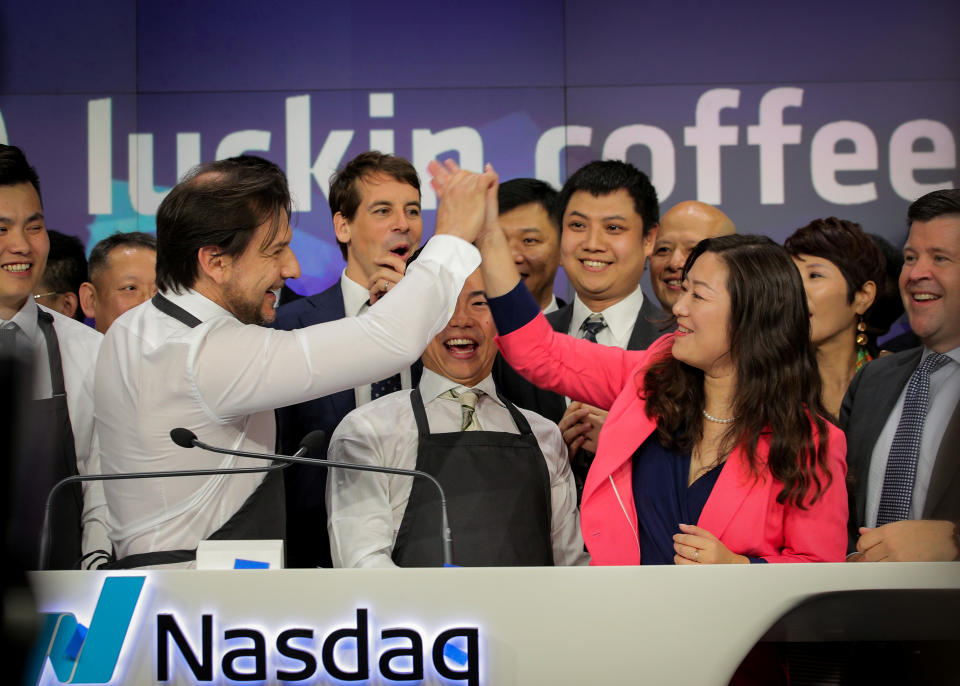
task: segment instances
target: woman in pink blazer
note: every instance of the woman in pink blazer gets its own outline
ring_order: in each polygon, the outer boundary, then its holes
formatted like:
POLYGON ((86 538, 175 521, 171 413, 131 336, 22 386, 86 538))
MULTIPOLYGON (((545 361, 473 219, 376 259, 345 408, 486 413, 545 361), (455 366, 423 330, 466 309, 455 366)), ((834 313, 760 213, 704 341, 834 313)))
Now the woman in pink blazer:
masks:
POLYGON ((609 411, 584 488, 581 509, 583 536, 594 565, 657 563, 696 564, 764 562, 842 561, 845 553, 847 513, 845 442, 842 432, 824 420, 816 360, 809 338, 809 315, 800 275, 785 250, 766 237, 730 236, 702 241, 692 252, 684 270, 683 295, 673 310, 679 327, 644 351, 626 351, 577 339, 553 331, 508 265, 500 235, 491 229, 480 242, 485 279, 492 308, 501 335, 497 342, 509 364, 537 385, 609 411))

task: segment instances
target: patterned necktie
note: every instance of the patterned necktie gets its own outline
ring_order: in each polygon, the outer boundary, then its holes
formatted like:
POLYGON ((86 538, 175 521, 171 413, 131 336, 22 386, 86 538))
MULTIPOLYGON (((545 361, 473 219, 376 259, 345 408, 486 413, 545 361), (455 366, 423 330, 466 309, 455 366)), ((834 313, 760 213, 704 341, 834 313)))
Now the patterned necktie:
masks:
POLYGON ((597 343, 597 333, 608 326, 607 325, 601 313, 593 313, 586 318, 580 328, 580 331, 583 332, 582 339, 597 343))
POLYGON ((471 389, 458 393, 454 388, 443 394, 443 397, 455 399, 459 401, 461 408, 461 431, 481 431, 482 427, 480 426, 479 419, 476 414, 476 406, 479 396, 484 392, 471 389))
POLYGON ((950 360, 947 356, 937 353, 930 353, 912 374, 909 381, 901 415, 890 449, 878 511, 877 526, 909 518, 915 478, 921 442, 929 401, 930 376, 950 360))
POLYGON ((401 390, 401 376, 399 373, 377 382, 371 384, 371 400, 374 400, 385 395, 401 390))

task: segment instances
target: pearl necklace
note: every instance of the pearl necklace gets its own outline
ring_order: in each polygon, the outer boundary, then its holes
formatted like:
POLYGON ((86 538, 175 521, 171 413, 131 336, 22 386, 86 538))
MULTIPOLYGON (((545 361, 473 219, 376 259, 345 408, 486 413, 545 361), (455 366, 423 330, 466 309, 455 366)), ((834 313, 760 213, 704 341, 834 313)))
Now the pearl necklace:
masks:
POLYGON ((713 416, 706 412, 706 410, 702 410, 702 414, 704 418, 715 423, 722 424, 728 424, 733 423, 736 419, 736 417, 729 418, 725 419, 718 418, 713 416))

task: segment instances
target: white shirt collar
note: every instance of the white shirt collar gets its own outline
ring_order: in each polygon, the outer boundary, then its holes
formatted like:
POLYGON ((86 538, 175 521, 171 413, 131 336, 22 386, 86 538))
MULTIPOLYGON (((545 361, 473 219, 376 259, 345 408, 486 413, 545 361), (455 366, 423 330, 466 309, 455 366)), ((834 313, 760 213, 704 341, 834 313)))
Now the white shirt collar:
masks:
POLYGON ((359 284, 346 275, 345 269, 341 275, 340 282, 343 298, 346 317, 353 317, 358 316, 365 305, 369 302, 370 294, 367 288, 359 284))
POLYGON ((551 313, 559 309, 559 305, 555 294, 551 294, 551 299, 547 306, 543 310, 544 315, 551 313))
MULTIPOLYGON (((616 339, 625 339, 629 337, 643 303, 643 293, 639 285, 632 293, 617 303, 608 307, 601 312, 607 325, 616 339)), ((577 336, 583 322, 592 312, 576 293, 573 304, 573 313, 569 333, 577 336)))
POLYGON ((235 318, 235 315, 204 295, 187 287, 179 294, 170 290, 163 293, 164 297, 172 303, 182 308, 201 321, 205 322, 216 317, 225 316, 235 318))
MULTIPOLYGON (((425 367, 418 387, 425 405, 449 390, 454 389, 459 391, 468 389, 467 387, 440 375, 425 367)), ((497 390, 491 374, 487 376, 478 383, 471 387, 482 391, 499 404, 503 405, 497 395, 497 390)))
POLYGON ((32 343, 37 341, 40 333, 38 328, 37 313, 38 306, 31 293, 26 299, 24 304, 11 320, 0 320, 0 324, 4 324, 8 322, 12 322, 16 324, 32 343))

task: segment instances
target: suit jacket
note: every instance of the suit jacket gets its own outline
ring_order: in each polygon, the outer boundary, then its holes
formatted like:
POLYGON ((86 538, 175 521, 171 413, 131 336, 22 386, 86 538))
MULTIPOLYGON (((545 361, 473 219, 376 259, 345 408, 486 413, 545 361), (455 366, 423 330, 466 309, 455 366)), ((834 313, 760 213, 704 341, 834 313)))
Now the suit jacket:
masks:
MULTIPOLYGON (((327 469, 292 465, 284 471, 287 502, 287 567, 332 566, 326 523, 325 497, 327 469)), ((321 429, 325 432, 324 458, 331 435, 344 416, 355 408, 355 393, 352 388, 337 393, 277 410, 277 449, 280 454, 293 454, 298 448, 303 437, 311 431, 321 429)), ((343 318, 345 314, 342 291, 339 278, 335 284, 320 293, 299 299, 279 307, 274 325, 277 329, 292 330, 343 318)), ((419 380, 423 365, 418 361, 411 369, 414 386, 419 380)))
MULTIPOLYGON (((865 525, 868 478, 873 451, 879 435, 896 405, 901 393, 922 358, 922 348, 915 348, 891 355, 879 358, 866 365, 853 379, 844 398, 839 416, 840 426, 846 431, 848 446, 848 484, 850 503, 849 549, 854 550, 859 535, 858 528, 865 525)), ((960 420, 960 406, 954 412, 941 440, 922 513, 924 519, 960 520, 960 420)))
MULTIPOLYGON (((638 564, 641 558, 632 483, 632 455, 656 428, 655 419, 647 416, 639 384, 646 366, 661 356, 670 354, 674 334, 667 334, 644 351, 625 351, 554 333, 541 315, 525 326, 497 339, 502 352, 511 364, 541 386, 610 410, 600 434, 596 458, 587 477, 581 508, 581 529, 594 565, 638 564)), ((776 502, 783 485, 762 468, 757 476, 750 472, 744 449, 738 447, 730 455, 702 511, 697 525, 716 535, 733 553, 764 558, 770 562, 801 561, 842 561, 846 547, 847 497, 845 486, 845 441, 842 432, 828 423, 827 452, 829 483, 815 504, 806 499, 807 509, 776 502)), ((769 448, 769 433, 761 436, 756 455, 762 467, 769 448)))
MULTIPOLYGON (((522 376, 509 365, 501 356, 497 356, 493 370, 494 381, 505 397, 518 406, 538 413, 558 424, 566 410, 564 396, 536 386, 522 376)), ((664 317, 663 311, 653 304, 649 297, 644 296, 642 305, 639 311, 626 350, 641 350, 647 348, 664 333, 663 325, 659 320, 664 317)), ((566 334, 569 329, 573 315, 573 302, 545 316, 554 331, 566 334)))

